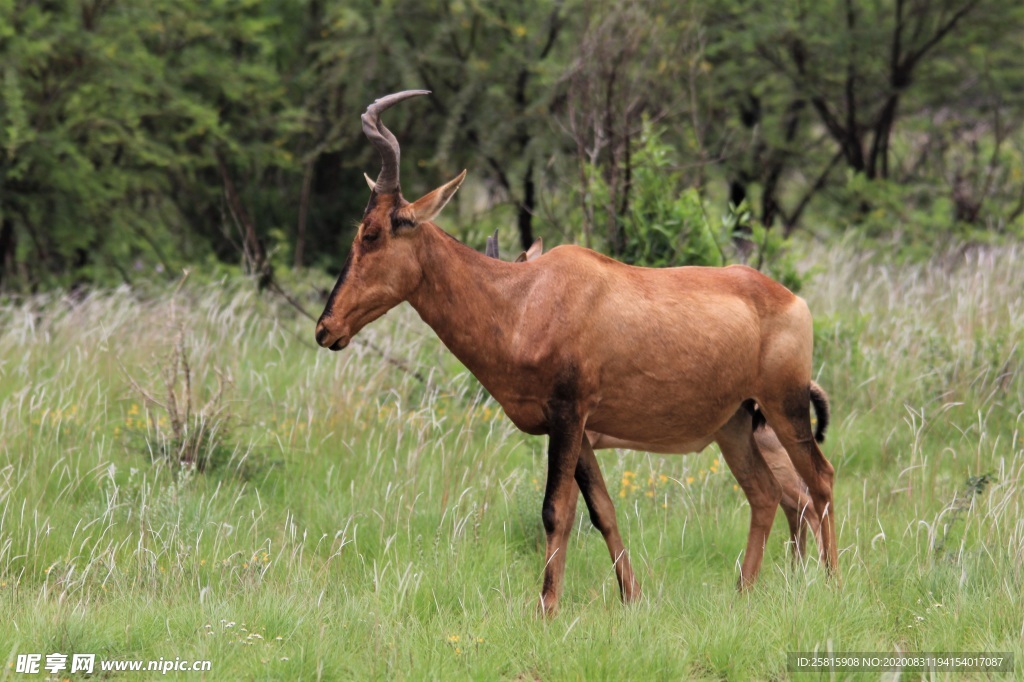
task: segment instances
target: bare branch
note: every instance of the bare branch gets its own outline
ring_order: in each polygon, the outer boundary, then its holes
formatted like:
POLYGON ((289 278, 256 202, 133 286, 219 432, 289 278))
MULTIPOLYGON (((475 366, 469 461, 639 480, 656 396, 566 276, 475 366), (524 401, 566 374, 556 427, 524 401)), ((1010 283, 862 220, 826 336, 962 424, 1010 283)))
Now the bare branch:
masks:
POLYGON ((909 72, 924 55, 933 48, 954 29, 956 25, 979 4, 979 0, 970 0, 952 15, 948 21, 939 27, 935 34, 916 50, 909 54, 904 62, 903 67, 909 72))

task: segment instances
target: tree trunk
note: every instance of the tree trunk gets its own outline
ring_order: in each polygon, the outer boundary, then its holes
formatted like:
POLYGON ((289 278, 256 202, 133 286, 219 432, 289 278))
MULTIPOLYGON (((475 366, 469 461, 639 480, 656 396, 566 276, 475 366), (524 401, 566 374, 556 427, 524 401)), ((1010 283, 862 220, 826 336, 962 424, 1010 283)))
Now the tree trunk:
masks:
POLYGON ((523 199, 518 208, 518 226, 521 244, 524 251, 529 249, 534 241, 532 226, 532 220, 535 208, 535 183, 533 175, 534 164, 531 159, 523 176, 523 199))
POLYGON ((13 278, 15 269, 14 265, 15 237, 13 227, 13 221, 5 217, 0 225, 0 290, 13 278))
POLYGON ((304 255, 306 239, 306 229, 310 194, 311 190, 315 161, 310 161, 306 166, 301 193, 297 229, 296 241, 294 253, 294 268, 302 268, 304 264, 304 255))

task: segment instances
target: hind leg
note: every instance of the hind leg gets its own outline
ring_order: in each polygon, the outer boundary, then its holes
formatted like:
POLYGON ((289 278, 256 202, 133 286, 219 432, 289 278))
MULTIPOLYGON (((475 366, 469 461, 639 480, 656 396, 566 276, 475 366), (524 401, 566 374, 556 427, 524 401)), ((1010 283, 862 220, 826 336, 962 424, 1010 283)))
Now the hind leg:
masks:
POLYGON ((790 532, 790 538, 791 556, 794 567, 799 566, 803 561, 806 549, 806 532, 798 511, 790 507, 783 507, 789 528, 790 532))
POLYGON ((580 493, 579 488, 574 479, 570 485, 571 491, 567 493, 568 502, 568 506, 565 514, 568 521, 562 531, 562 535, 560 541, 560 545, 567 550, 569 542, 575 523, 577 506, 580 493))
POLYGON ((820 523, 820 534, 819 543, 821 558, 829 574, 838 578, 837 542, 835 533, 833 500, 834 470, 813 438, 809 413, 810 397, 808 384, 799 389, 792 389, 787 392, 774 392, 765 399, 758 397, 759 404, 780 442, 785 449, 797 472, 807 485, 817 519, 820 523))
POLYGON ((806 485, 795 469, 787 453, 779 441, 770 426, 765 425, 754 431, 754 441, 782 489, 781 505, 786 516, 790 531, 791 547, 794 564, 802 562, 805 555, 807 532, 808 525, 816 538, 820 542, 819 531, 820 525, 806 485))
POLYGON ((746 495, 751 509, 751 518, 747 544, 738 585, 739 590, 747 589, 755 582, 761 567, 765 547, 782 495, 782 490, 756 444, 749 415, 745 410, 740 410, 715 436, 728 466, 746 495))

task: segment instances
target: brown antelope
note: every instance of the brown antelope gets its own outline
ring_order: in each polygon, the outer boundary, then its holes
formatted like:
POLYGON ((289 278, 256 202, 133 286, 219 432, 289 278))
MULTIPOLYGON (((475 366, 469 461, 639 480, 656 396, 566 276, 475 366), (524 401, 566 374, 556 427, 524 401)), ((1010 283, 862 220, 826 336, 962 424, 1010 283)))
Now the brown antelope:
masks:
POLYGON ((382 156, 382 165, 347 260, 316 327, 316 342, 335 351, 346 347, 357 331, 406 300, 495 399, 516 426, 528 434, 549 436, 547 477, 542 513, 547 539, 541 609, 551 614, 557 607, 578 488, 607 544, 624 601, 638 600, 640 591, 618 530, 614 508, 586 431, 650 452, 692 452, 716 440, 729 467, 743 487, 751 508, 751 522, 739 583, 741 589, 754 583, 783 490, 754 441, 750 415, 756 403, 806 485, 820 526, 820 555, 830 575, 839 574, 832 497, 834 471, 815 441, 809 416, 813 332, 807 304, 778 283, 749 267, 649 269, 629 266, 579 246, 561 246, 527 263, 503 263, 463 245, 432 222, 463 182, 466 172, 410 204, 402 196, 399 183, 399 144, 379 118, 393 104, 426 91, 404 91, 374 101, 362 116, 363 131, 382 156))
MULTIPOLYGON (((759 408, 751 410, 754 445, 764 458, 780 486, 782 495, 780 501, 790 529, 790 541, 794 563, 802 562, 805 554, 806 532, 808 526, 820 543, 820 528, 814 507, 805 483, 796 472, 788 455, 770 427, 765 423, 759 408)), ((823 442, 830 418, 830 410, 827 394, 817 383, 811 381, 810 398, 818 419, 814 440, 823 442)), ((608 448, 643 449, 633 444, 624 442, 587 430, 586 434, 593 450, 608 448)), ((543 254, 543 241, 539 238, 525 251, 521 252, 513 262, 518 263, 533 260, 543 254)), ((499 259, 497 230, 493 236, 487 238, 486 255, 499 259)), ((740 482, 743 489, 747 487, 747 482, 740 482)), ((664 452, 661 454, 686 454, 664 452)), ((740 475, 748 472, 736 472, 740 475)))

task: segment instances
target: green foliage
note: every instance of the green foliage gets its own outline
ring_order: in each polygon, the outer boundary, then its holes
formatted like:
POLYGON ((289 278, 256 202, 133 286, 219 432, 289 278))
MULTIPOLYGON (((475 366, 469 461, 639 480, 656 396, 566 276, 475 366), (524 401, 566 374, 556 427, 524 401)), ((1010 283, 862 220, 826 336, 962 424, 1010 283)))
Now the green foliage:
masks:
POLYGON ((751 224, 752 234, 751 239, 754 245, 754 250, 750 264, 760 270, 764 271, 795 293, 799 293, 808 277, 797 268, 799 254, 794 248, 793 240, 784 236, 780 230, 767 228, 756 222, 751 224))
POLYGON ((720 229, 716 232, 709 221, 703 198, 696 188, 684 188, 681 174, 673 169, 679 165, 674 149, 663 141, 659 134, 648 123, 640 139, 640 146, 636 153, 631 190, 624 228, 625 240, 621 259, 628 263, 657 267, 688 265, 724 265, 726 260, 720 244, 729 237, 720 229))
POLYGON ((793 291, 799 291, 804 278, 797 268, 798 254, 791 240, 778 229, 768 229, 758 222, 745 201, 739 206, 731 205, 716 218, 716 210, 696 187, 688 187, 683 173, 679 171, 678 153, 651 124, 646 123, 636 151, 631 161, 631 181, 626 210, 616 205, 598 168, 591 166, 588 170, 587 186, 590 190, 585 199, 589 204, 596 224, 622 220, 621 231, 625 238, 618 256, 623 262, 650 267, 669 267, 689 265, 721 266, 737 262, 744 262, 771 275, 793 291))
MULTIPOLYGON (((712 148, 724 155, 734 189, 746 196, 761 195, 760 218, 769 225, 778 220, 790 228, 799 223, 812 203, 829 214, 830 187, 842 191, 850 174, 863 176, 867 184, 888 181, 913 188, 917 207, 929 214, 945 214, 935 231, 965 223, 985 229, 1005 229, 1007 223, 1020 224, 1022 195, 1005 183, 1020 150, 1022 117, 1008 106, 1004 95, 1020 87, 1020 70, 1012 67, 1024 11, 1018 3, 953 0, 875 4, 830 0, 809 5, 793 2, 763 7, 741 2, 722 2, 710 7, 705 21, 722 35, 708 46, 708 57, 714 68, 712 115, 726 118, 730 124, 712 127, 712 148)), ((868 202, 832 221, 841 229, 874 207, 868 202)))
MULTIPOLYGON (((471 218, 487 223, 515 222, 521 243, 540 233, 551 243, 579 241, 640 264, 722 263, 733 259, 719 217, 745 201, 749 219, 732 226, 749 237, 755 222, 788 235, 803 225, 827 239, 846 229, 905 245, 913 258, 926 253, 936 237, 985 241, 1019 237, 1024 226, 1024 118, 1011 99, 1024 85, 1016 51, 1024 5, 1003 0, 928 0, 908 5, 789 1, 767 9, 740 2, 518 2, 295 2, 214 0, 31 3, 0 1, 0 288, 21 290, 171 277, 187 264, 238 264, 241 241, 262 243, 276 269, 309 265, 334 268, 342 259, 367 194, 359 176, 376 168, 377 155, 361 136, 358 115, 377 95, 404 88, 427 87, 433 96, 386 115, 403 146, 404 186, 412 197, 469 168, 474 193, 471 218)), ((754 234, 760 249, 784 253, 754 234)))
POLYGON ((958 207, 954 198, 924 183, 903 184, 883 179, 872 180, 861 174, 848 172, 846 185, 835 192, 836 201, 828 213, 837 224, 846 224, 847 230, 867 248, 882 248, 888 257, 897 260, 922 261, 939 251, 960 243, 991 244, 1017 237, 1019 230, 1006 224, 988 221, 984 224, 966 222, 957 218, 958 207))
POLYGON ((0 23, 15 29, 2 39, 4 104, 0 110, 0 160, 2 220, 15 229, 17 250, 7 265, 41 285, 129 280, 144 272, 172 272, 223 244, 222 230, 233 226, 222 216, 224 177, 257 178, 295 170, 294 159, 283 145, 298 128, 298 116, 289 103, 277 64, 276 18, 259 4, 152 2, 128 7, 64 2, 51 9, 11 3, 0 9, 0 23))

